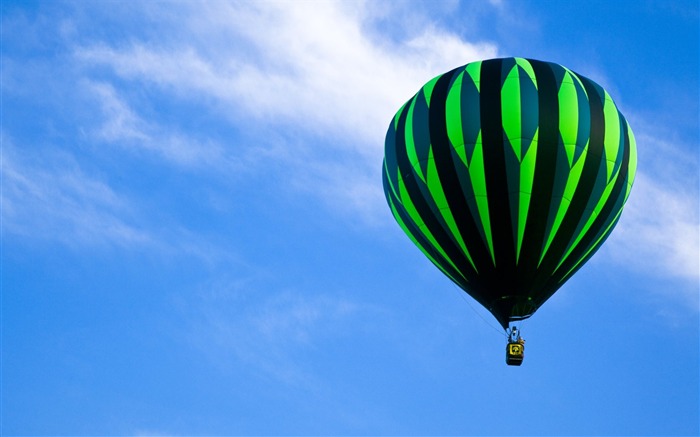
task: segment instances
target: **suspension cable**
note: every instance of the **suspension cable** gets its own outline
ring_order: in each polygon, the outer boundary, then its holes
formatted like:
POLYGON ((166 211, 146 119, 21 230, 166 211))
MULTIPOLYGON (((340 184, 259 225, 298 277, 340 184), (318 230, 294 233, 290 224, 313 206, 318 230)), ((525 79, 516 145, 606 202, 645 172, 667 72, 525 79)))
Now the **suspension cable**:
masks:
POLYGON ((459 288, 453 283, 451 283, 454 288, 462 298, 468 305, 471 310, 488 326, 497 332, 501 335, 506 335, 503 330, 497 328, 492 324, 477 311, 465 296, 465 292, 459 288))

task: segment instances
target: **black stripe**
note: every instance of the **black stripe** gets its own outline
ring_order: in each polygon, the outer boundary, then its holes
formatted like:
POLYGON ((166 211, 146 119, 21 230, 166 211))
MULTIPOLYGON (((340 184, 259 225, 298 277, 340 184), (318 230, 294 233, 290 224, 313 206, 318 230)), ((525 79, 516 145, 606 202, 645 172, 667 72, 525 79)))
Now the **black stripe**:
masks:
POLYGON ((458 271, 454 269, 438 250, 436 250, 430 242, 419 229, 399 200, 390 190, 386 173, 383 171, 383 178, 384 192, 391 209, 392 201, 395 209, 396 213, 403 222, 411 236, 416 239, 421 249, 427 253, 432 258, 432 262, 448 272, 452 280, 456 282, 458 286, 465 288, 467 285, 467 281, 458 271))
POLYGON ((531 287, 521 292, 532 295, 537 289, 534 285, 538 269, 537 267, 545 240, 548 217, 551 206, 555 178, 557 157, 558 153, 559 124, 558 89, 555 76, 550 63, 534 60, 528 60, 533 68, 536 78, 538 93, 538 138, 534 178, 531 199, 519 258, 518 275, 523 284, 531 287))
POLYGON ((396 134, 396 155, 400 173, 403 177, 404 183, 414 205, 421 218, 437 242, 449 258, 465 277, 471 280, 476 274, 466 258, 439 221, 434 215, 428 202, 421 194, 420 183, 407 155, 405 136, 405 128, 409 105, 407 105, 401 115, 399 121, 396 134))
MULTIPOLYGON (((536 289, 542 288, 545 293, 553 293, 560 285, 563 274, 559 272, 554 272, 565 253, 569 244, 575 236, 574 234, 581 220, 595 185, 601 164, 604 159, 604 146, 605 124, 602 102, 597 90, 586 77, 580 77, 589 97, 590 117, 591 122, 590 139, 588 149, 579 183, 575 191, 568 209, 541 265, 536 282, 536 289), (550 290, 546 290, 545 283, 550 281, 550 290)), ((545 299, 550 296, 537 296, 545 299)))
MULTIPOLYGON (((581 240, 578 245, 571 253, 568 259, 562 265, 557 273, 557 277, 562 277, 567 274, 568 270, 582 257, 601 235, 611 220, 623 206, 619 204, 624 200, 624 194, 623 190, 626 190, 629 165, 630 146, 626 121, 621 128, 623 130, 624 138, 622 163, 616 180, 609 196, 600 213, 593 222, 587 233, 581 240)), ((585 259, 589 258, 597 251, 596 247, 585 259)), ((582 262, 576 270, 586 263, 582 262)), ((612 231, 612 227, 608 234, 612 231)))
POLYGON ((482 62, 480 81, 480 112, 486 184, 489 210, 489 216, 492 232, 497 274, 495 285, 501 289, 497 290, 499 295, 511 294, 516 289, 515 266, 515 255, 507 180, 507 171, 505 159, 501 107, 501 92, 502 82, 501 77, 502 59, 495 59, 482 62))
POLYGON ((433 89, 429 114, 430 126, 430 137, 433 148, 433 155, 441 185, 451 212, 454 218, 461 236, 467 247, 478 272, 478 276, 468 276, 471 282, 470 289, 471 295, 479 294, 486 297, 486 290, 483 284, 488 284, 493 274, 493 266, 488 248, 483 241, 474 218, 471 213, 457 173, 457 169, 454 160, 459 158, 453 153, 451 144, 447 134, 446 113, 446 100, 452 77, 462 71, 463 66, 445 74, 437 81, 433 89))

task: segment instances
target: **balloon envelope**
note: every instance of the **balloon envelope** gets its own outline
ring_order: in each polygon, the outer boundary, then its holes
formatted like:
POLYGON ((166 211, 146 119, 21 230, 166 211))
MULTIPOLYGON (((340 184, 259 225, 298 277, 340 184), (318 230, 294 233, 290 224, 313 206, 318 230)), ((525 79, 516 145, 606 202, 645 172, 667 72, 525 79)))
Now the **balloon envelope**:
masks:
POLYGON ((529 317, 593 255, 615 227, 634 180, 637 156, 634 137, 628 123, 606 91, 591 80, 557 64, 522 58, 503 58, 470 63, 443 74, 426 83, 396 114, 386 134, 383 182, 385 195, 396 221, 416 245, 442 272, 493 314, 504 328, 511 322, 529 317))

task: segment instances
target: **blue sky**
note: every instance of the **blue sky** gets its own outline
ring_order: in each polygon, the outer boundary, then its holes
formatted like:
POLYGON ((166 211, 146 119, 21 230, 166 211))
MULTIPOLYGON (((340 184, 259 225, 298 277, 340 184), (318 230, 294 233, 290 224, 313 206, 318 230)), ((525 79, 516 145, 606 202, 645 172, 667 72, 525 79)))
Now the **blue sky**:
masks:
POLYGON ((2 2, 2 224, 2 434, 10 435, 460 434, 465 435, 697 435, 699 431, 699 140, 698 136, 699 16, 697 1, 490 1, 456 2, 12 2, 2 2), (383 197, 380 173, 385 131, 394 112, 432 76, 470 61, 500 56, 520 56, 558 62, 604 85, 628 119, 636 135, 639 152, 637 180, 618 227, 597 255, 523 326, 528 352, 522 368, 504 364, 504 339, 492 317, 452 285, 409 241, 393 220, 383 197))

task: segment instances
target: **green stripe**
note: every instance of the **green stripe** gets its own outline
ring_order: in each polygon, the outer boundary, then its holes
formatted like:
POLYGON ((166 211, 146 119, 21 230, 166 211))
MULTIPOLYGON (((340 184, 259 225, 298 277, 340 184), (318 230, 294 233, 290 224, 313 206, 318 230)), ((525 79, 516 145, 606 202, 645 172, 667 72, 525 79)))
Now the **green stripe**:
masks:
POLYGON ((419 164, 419 160, 413 134, 413 114, 416 102, 416 99, 413 99, 410 104, 405 124, 405 141, 406 149, 409 161, 416 173, 423 182, 425 182, 425 177, 419 164))
POLYGON ((439 75, 434 78, 427 83, 426 83, 422 89, 423 92, 428 106, 430 105, 430 101, 432 93, 434 87, 437 82, 443 75, 439 75))
POLYGON ((399 110, 395 115, 393 120, 394 130, 398 130, 398 126, 401 115, 406 105, 414 100, 414 98, 411 98, 403 104, 399 110))
POLYGON ((520 252, 524 235, 525 227, 527 221, 533 185, 538 145, 538 131, 536 131, 531 145, 525 154, 521 162, 520 169, 520 189, 518 209, 518 224, 516 252, 516 265, 519 261, 520 252))
POLYGON ((483 146, 481 142, 481 132, 479 134, 468 169, 470 178, 474 192, 480 220, 480 224, 484 232, 486 238, 492 260, 495 266, 495 254, 490 222, 488 200, 486 188, 485 170, 483 156, 483 146))
MULTIPOLYGON (((612 230, 612 228, 616 223, 622 212, 622 208, 620 208, 617 213, 614 219, 610 221, 604 232, 601 235, 596 241, 595 243, 591 245, 584 255, 573 265, 565 275, 561 278, 560 283, 566 282, 571 274, 580 264, 586 260, 591 251, 596 250, 600 245, 602 240, 606 238, 612 230)), ((561 264, 561 262, 557 268, 558 269, 561 264)))
POLYGON ((574 81, 574 88, 577 94, 577 99, 578 105, 577 112, 578 116, 577 125, 577 134, 573 146, 565 146, 572 155, 573 159, 572 166, 579 159, 588 146, 590 141, 590 105, 586 89, 581 80, 576 74, 567 69, 566 70, 574 81))
POLYGON ((568 258, 572 251, 576 248, 580 241, 586 234, 593 223, 603 208, 610 195, 620 171, 618 171, 610 182, 606 186, 601 196, 594 209, 583 228, 569 248, 566 253, 557 266, 554 271, 558 270, 562 263, 568 258))
POLYGON ((478 91, 480 92, 480 76, 482 61, 477 61, 479 62, 474 62, 467 65, 466 66, 465 70, 472 80, 476 86, 478 91))
POLYGON ((444 259, 450 263, 456 270, 458 270, 444 251, 425 224, 414 205, 403 181, 403 177, 400 180, 400 189, 401 197, 399 198, 412 221, 414 222, 416 226, 423 234, 427 240, 431 243, 432 247, 436 249, 444 259))
POLYGON ((587 148, 575 163, 568 176, 562 199, 557 211, 556 216, 543 251, 539 263, 541 263, 545 256, 564 218, 579 183, 583 168, 587 152, 587 148))
POLYGON ((627 127, 627 132, 629 139, 629 145, 630 149, 629 154, 628 179, 630 184, 632 184, 634 180, 636 175, 637 163, 637 150, 635 137, 631 128, 628 123, 625 123, 627 127))
POLYGON ((623 205, 627 201, 635 178, 637 165, 637 150, 634 135, 629 125, 622 116, 628 137, 629 147, 629 157, 627 179, 627 184, 625 188, 625 193, 623 201, 623 205))
POLYGON ((453 147, 457 150, 460 157, 466 166, 466 154, 463 147, 461 148, 462 154, 459 153, 460 147, 464 145, 461 104, 460 100, 464 71, 457 76, 448 93, 446 100, 446 121, 448 137, 453 147))
POLYGON ((478 271, 466 246, 450 209, 442 187, 432 154, 432 147, 429 152, 428 173, 427 178, 430 195, 437 206, 443 219, 450 229, 450 234, 456 241, 471 264, 474 269, 478 271))
POLYGON ((397 190, 393 182, 389 176, 388 178, 389 173, 388 168, 386 162, 386 160, 383 161, 385 175, 386 174, 387 175, 386 179, 389 185, 391 191, 394 197, 398 198, 397 190))
POLYGON ((522 113, 520 93, 520 83, 518 71, 518 67, 514 66, 508 74, 501 87, 501 112, 503 129, 518 160, 522 160, 520 143, 522 139, 521 131, 522 113))
POLYGON ((576 73, 569 69, 563 66, 560 66, 569 73, 578 86, 579 89, 583 91, 586 96, 588 99, 588 95, 586 91, 585 92, 585 87, 579 76, 576 73))
POLYGON ((521 67, 526 73, 529 77, 532 82, 535 86, 536 89, 537 87, 537 82, 535 73, 530 63, 526 59, 522 58, 516 58, 518 57, 514 58, 517 65, 521 67))
POLYGON ((567 71, 558 92, 559 112, 559 131, 566 151, 569 167, 573 166, 574 154, 578 131, 579 115, 578 111, 579 105, 577 94, 571 75, 567 71))
POLYGON ((387 196, 388 202, 394 217, 397 222, 406 235, 408 235, 415 244, 424 252, 425 251, 416 239, 415 237, 403 220, 396 206, 395 201, 393 196, 387 196))
MULTIPOLYGON (((395 219, 403 231, 416 246, 420 249, 423 254, 447 276, 456 283, 460 283, 460 279, 465 282, 470 282, 462 275, 458 278, 456 278, 446 269, 442 267, 442 263, 434 258, 427 249, 427 248, 422 245, 409 229, 405 222, 402 219, 400 214, 396 208, 393 199, 389 199, 389 204, 395 219)), ((459 269, 455 269, 455 272, 459 273, 459 269)))
POLYGON ((603 110, 604 114, 604 125, 605 129, 604 144, 606 163, 607 177, 607 181, 610 181, 615 165, 618 160, 618 155, 620 148, 621 141, 620 120, 619 112, 617 108, 606 91, 603 110))

